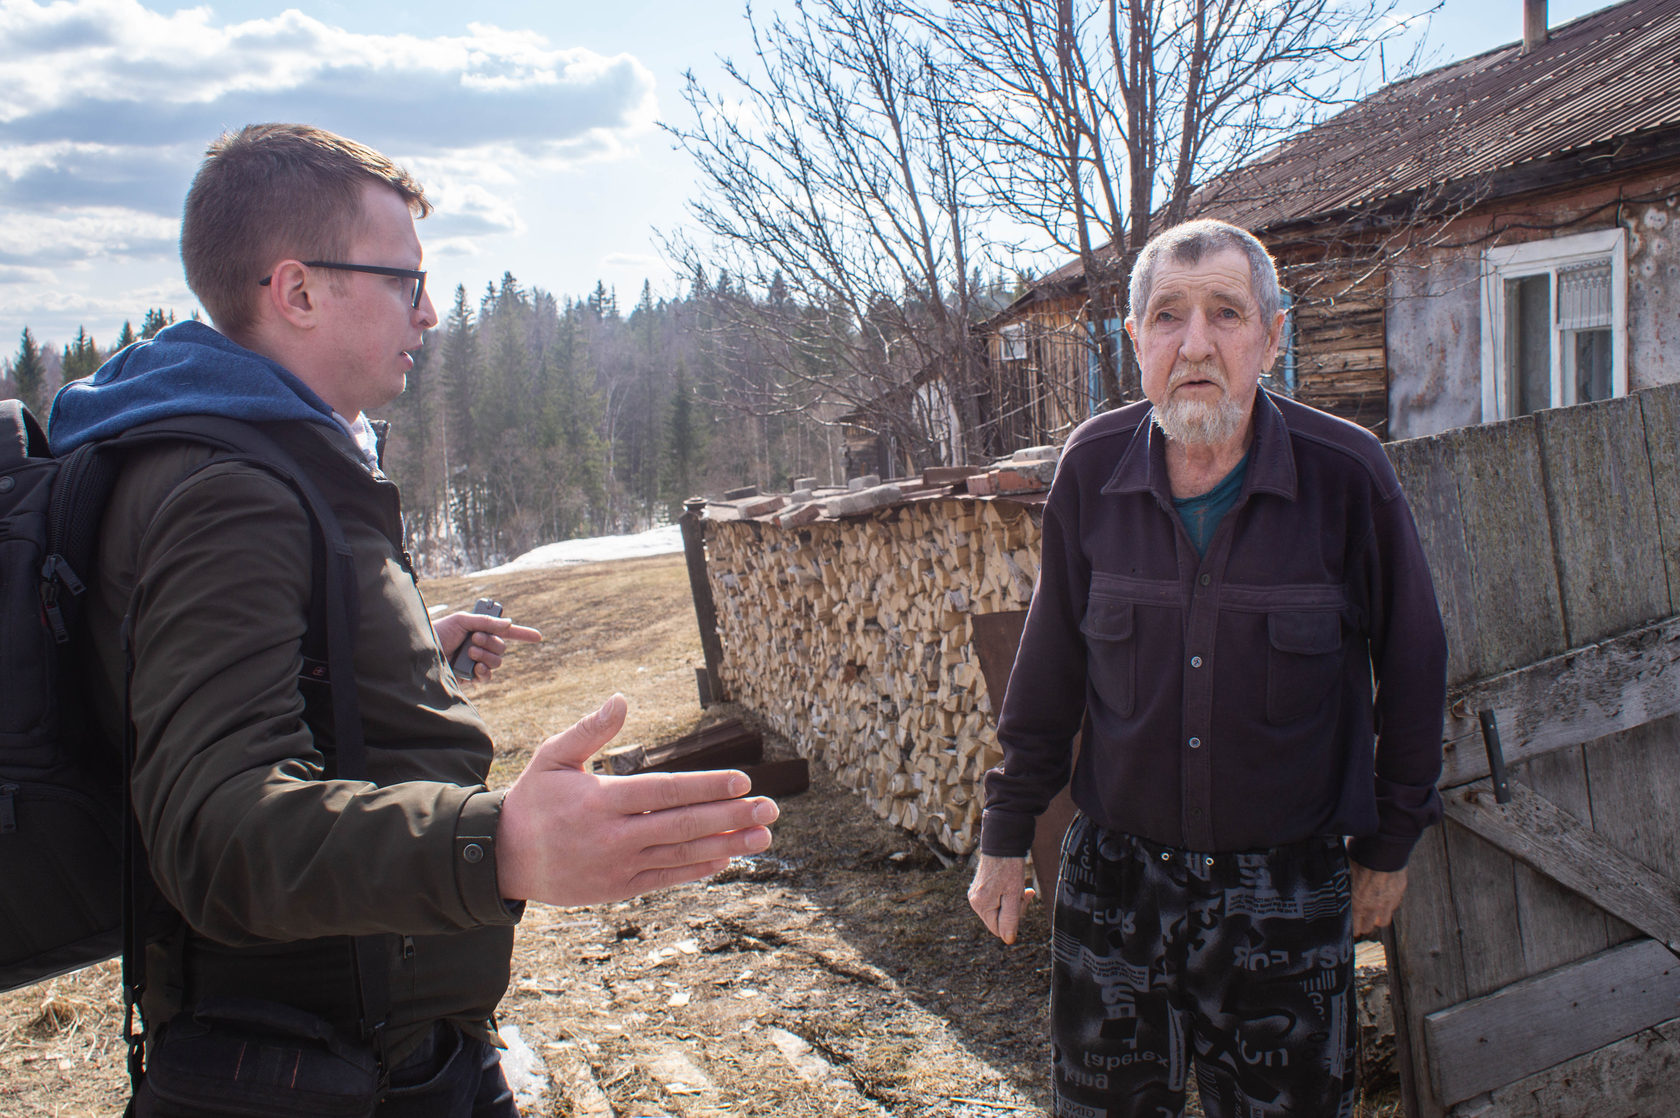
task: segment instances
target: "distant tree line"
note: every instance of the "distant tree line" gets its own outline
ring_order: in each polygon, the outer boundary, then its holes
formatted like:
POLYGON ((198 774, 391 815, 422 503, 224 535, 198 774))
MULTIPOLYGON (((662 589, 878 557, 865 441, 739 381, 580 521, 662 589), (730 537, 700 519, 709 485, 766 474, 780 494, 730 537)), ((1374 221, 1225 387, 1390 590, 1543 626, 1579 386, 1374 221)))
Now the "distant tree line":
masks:
MULTIPOLYGON (((822 355, 812 352, 809 382, 787 388, 779 375, 786 355, 766 352, 770 340, 738 323, 741 310, 785 321, 780 344, 800 344, 821 325, 776 283, 759 299, 727 275, 696 282, 682 297, 657 299, 648 283, 627 314, 604 282, 583 298, 558 297, 506 274, 474 299, 459 286, 439 325, 416 352, 406 392, 376 417, 392 421, 384 466, 402 488, 414 554, 426 573, 480 568, 545 543, 571 538, 634 531, 674 518, 686 498, 749 485, 784 488, 796 477, 843 480, 841 438, 833 424, 838 408, 818 401, 822 355)), ((85 329, 57 351, 24 328, 16 353, 0 365, 0 396, 20 396, 43 418, 59 385, 91 374, 123 346, 151 336, 176 319, 173 312, 150 310, 137 333, 126 322, 116 345, 102 349, 85 329)))
POLYGON ((85 329, 79 326, 75 338, 58 352, 39 342, 31 329, 26 326, 21 333, 18 351, 0 364, 0 398, 20 398, 44 423, 53 396, 62 384, 91 375, 111 356, 133 342, 151 337, 175 321, 175 313, 154 307, 145 312, 140 331, 136 333, 130 321, 125 321, 116 343, 103 351, 85 329))

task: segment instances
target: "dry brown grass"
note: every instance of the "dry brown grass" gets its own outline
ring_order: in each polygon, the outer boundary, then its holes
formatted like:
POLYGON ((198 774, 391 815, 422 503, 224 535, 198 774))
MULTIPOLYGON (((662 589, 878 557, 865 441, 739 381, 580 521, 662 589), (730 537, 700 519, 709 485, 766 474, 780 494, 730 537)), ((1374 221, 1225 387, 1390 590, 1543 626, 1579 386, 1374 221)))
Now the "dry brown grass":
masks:
MULTIPOLYGON (((966 868, 949 869, 819 770, 810 793, 785 802, 773 850, 709 881, 614 905, 563 910, 534 904, 522 925, 501 1021, 518 1026, 555 1085, 533 1113, 556 1118, 670 1116, 973 1118, 1039 1113, 1046 1100, 1048 928, 1041 908, 1029 912, 1020 947, 1006 948, 987 935, 965 905, 966 868)), ((487 578, 434 580, 423 587, 429 602, 459 607, 482 595, 498 598, 514 618, 544 631, 542 645, 515 648, 502 671, 473 695, 500 743, 492 784, 509 784, 536 744, 621 690, 632 709, 618 747, 664 740, 739 710, 698 708, 693 669, 702 660, 682 557, 669 556, 487 578)), ((126 1097, 116 965, 111 963, 0 998, 0 1115, 10 1118, 114 1114, 126 1097)), ((1368 1101, 1360 1118, 1395 1118, 1399 1106, 1391 1097, 1368 1101)))
POLYGON ((427 581, 423 587, 430 605, 468 608, 477 597, 492 597, 503 603, 506 615, 543 631, 542 644, 516 647, 494 679, 471 689, 473 701, 490 725, 499 747, 492 783, 510 782, 537 743, 595 709, 616 691, 628 697, 630 712, 624 730, 610 748, 616 749, 674 738, 708 721, 698 705, 694 669, 702 660, 683 557, 673 555, 472 579, 460 577, 427 581))

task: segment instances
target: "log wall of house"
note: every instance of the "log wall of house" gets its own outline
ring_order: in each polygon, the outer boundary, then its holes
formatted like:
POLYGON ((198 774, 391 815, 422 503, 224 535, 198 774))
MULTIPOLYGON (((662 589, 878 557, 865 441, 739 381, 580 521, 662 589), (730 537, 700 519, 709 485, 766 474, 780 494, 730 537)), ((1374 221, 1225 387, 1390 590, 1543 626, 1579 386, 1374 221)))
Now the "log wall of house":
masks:
MULTIPOLYGON (((1327 267, 1282 264, 1280 280, 1297 298, 1292 310, 1296 373, 1294 398, 1369 429, 1380 438, 1388 438, 1388 374, 1385 352, 1385 295, 1383 271, 1346 260, 1327 267)), ((1269 384, 1281 382, 1280 370, 1275 368, 1269 384)))
POLYGON ((992 374, 992 408, 998 417, 1001 440, 996 452, 1005 454, 1021 448, 1064 441, 1075 426, 1089 417, 1089 373, 1092 348, 1083 320, 1084 302, 1080 297, 1040 302, 1009 321, 1009 327, 1019 326, 1025 357, 1006 358, 1007 337, 997 332, 988 337, 992 374))

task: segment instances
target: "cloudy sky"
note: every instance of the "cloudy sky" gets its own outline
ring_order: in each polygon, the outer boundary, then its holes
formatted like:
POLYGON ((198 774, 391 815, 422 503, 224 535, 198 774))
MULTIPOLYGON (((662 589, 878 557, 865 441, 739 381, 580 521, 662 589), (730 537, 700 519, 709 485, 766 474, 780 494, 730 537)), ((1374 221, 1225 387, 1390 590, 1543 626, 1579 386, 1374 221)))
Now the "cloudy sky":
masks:
MULTIPOLYGON (((743 0, 496 0, 475 4, 451 0, 296 0, 213 0, 190 7, 168 0, 0 0, 0 355, 13 355, 23 326, 57 348, 82 324, 104 345, 152 306, 187 316, 196 304, 181 279, 176 249, 180 203, 205 144, 224 129, 259 120, 305 120, 366 142, 410 167, 439 208, 419 226, 440 311, 458 283, 475 295, 504 271, 559 294, 582 295, 603 279, 629 307, 647 278, 662 295, 678 289, 655 233, 682 225, 693 173, 655 122, 686 122, 681 74, 690 67, 718 86, 717 56, 746 57, 750 50, 743 0)), ((1520 38, 1520 0, 1448 0, 1431 33, 1441 62, 1520 38)), ((1551 0, 1553 25, 1603 6, 1602 0, 1551 0)))

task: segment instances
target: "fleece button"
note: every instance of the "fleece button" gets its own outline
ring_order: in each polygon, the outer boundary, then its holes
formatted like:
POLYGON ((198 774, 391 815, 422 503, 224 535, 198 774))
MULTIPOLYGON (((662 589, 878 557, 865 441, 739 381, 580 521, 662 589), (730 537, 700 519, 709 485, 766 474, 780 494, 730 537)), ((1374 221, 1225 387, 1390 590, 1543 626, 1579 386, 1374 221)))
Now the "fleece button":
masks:
POLYGON ((484 850, 478 843, 470 843, 462 848, 462 855, 465 861, 471 864, 476 864, 482 861, 484 857, 484 850))

